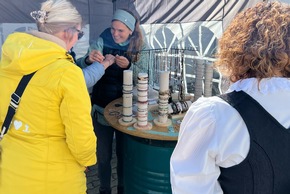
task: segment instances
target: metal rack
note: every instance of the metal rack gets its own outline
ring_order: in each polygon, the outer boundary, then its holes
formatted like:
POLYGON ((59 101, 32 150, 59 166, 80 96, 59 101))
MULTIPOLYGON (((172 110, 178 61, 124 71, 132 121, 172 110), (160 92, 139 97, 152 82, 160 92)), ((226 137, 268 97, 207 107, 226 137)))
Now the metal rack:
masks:
POLYGON ((148 65, 149 85, 158 91, 159 87, 159 71, 170 71, 169 82, 170 93, 178 93, 179 100, 184 100, 185 95, 190 95, 194 96, 194 101, 201 96, 210 96, 217 95, 221 93, 220 88, 220 74, 213 69, 213 63, 215 59, 213 58, 200 57, 196 56, 195 50, 191 48, 180 49, 178 48, 172 48, 168 49, 152 49, 141 52, 148 60, 148 65))

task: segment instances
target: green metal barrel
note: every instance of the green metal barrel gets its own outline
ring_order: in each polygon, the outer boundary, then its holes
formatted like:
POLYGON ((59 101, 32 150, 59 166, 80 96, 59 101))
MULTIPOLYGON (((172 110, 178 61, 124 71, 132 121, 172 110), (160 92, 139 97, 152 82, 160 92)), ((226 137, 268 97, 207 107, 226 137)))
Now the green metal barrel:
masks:
POLYGON ((171 194, 170 173, 170 158, 174 148, 176 144, 176 141, 166 141, 146 139, 127 135, 124 138, 124 180, 125 194, 171 194))

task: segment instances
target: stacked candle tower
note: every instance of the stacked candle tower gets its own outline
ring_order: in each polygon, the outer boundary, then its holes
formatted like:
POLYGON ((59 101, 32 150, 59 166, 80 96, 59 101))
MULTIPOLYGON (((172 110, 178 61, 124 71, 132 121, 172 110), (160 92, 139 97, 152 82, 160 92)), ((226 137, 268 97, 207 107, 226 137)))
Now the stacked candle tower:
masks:
POLYGON ((160 72, 159 83, 159 93, 158 112, 158 118, 154 119, 154 123, 159 126, 168 126, 172 124, 171 120, 168 119, 168 108, 169 90, 169 72, 167 71, 162 71, 160 72))
POLYGON ((196 74, 195 85, 194 100, 198 100, 197 99, 202 96, 203 90, 203 83, 204 67, 204 63, 202 61, 198 61, 196 65, 196 74))
POLYGON ((137 121, 134 125, 135 128, 144 130, 148 129, 148 130, 152 128, 152 124, 149 122, 148 121, 148 74, 146 73, 139 73, 138 75, 137 94, 137 121))
POLYGON ((133 106, 132 98, 133 100, 133 88, 132 75, 132 71, 130 70, 127 70, 123 71, 123 111, 122 118, 119 119, 119 122, 121 125, 128 126, 137 121, 135 120, 137 119, 133 118, 132 104, 133 106))
POLYGON ((213 72, 213 65, 209 63, 205 63, 205 72, 204 87, 204 96, 207 97, 212 96, 212 88, 213 72))

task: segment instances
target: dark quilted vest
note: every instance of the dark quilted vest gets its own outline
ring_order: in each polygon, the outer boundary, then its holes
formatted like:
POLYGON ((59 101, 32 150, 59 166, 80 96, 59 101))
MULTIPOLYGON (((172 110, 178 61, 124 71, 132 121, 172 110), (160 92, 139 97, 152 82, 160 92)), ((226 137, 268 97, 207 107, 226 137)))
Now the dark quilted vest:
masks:
POLYGON ((241 91, 222 95, 220 97, 225 100, 238 111, 246 124, 250 135, 250 149, 246 159, 237 165, 229 168, 221 168, 221 173, 219 180, 221 186, 225 194, 290 194, 290 129, 285 128, 273 117, 256 101, 246 93, 241 91))
POLYGON ((109 103, 114 100, 118 98, 122 97, 123 71, 130 68, 131 62, 130 58, 127 56, 126 52, 128 48, 129 45, 123 46, 121 46, 115 43, 112 37, 110 30, 110 27, 103 32, 100 36, 103 40, 104 45, 103 46, 103 55, 109 54, 123 56, 125 57, 129 60, 130 64, 128 68, 124 69, 120 68, 117 64, 114 64, 109 67, 105 70, 105 73, 101 79, 97 82, 93 88, 92 97, 92 103, 104 107, 109 103))

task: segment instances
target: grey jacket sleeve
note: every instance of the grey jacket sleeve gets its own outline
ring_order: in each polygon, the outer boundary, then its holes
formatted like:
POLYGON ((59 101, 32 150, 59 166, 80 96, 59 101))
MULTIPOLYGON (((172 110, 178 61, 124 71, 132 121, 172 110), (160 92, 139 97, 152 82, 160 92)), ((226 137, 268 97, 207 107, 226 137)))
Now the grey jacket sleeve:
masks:
POLYGON ((90 65, 86 64, 85 60, 91 51, 92 50, 100 50, 102 53, 103 46, 103 42, 102 38, 98 38, 98 40, 90 45, 90 46, 85 56, 82 57, 76 60, 76 64, 80 67, 82 68, 86 83, 88 89, 89 88, 90 88, 96 84, 98 80, 100 80, 103 75, 104 75, 105 71, 104 66, 101 64, 97 62, 95 62, 90 65))
POLYGON ((104 66, 101 64, 97 62, 95 62, 90 65, 82 69, 84 76, 87 87, 88 88, 92 87, 93 86, 97 83, 97 81, 101 79, 105 72, 104 66))

